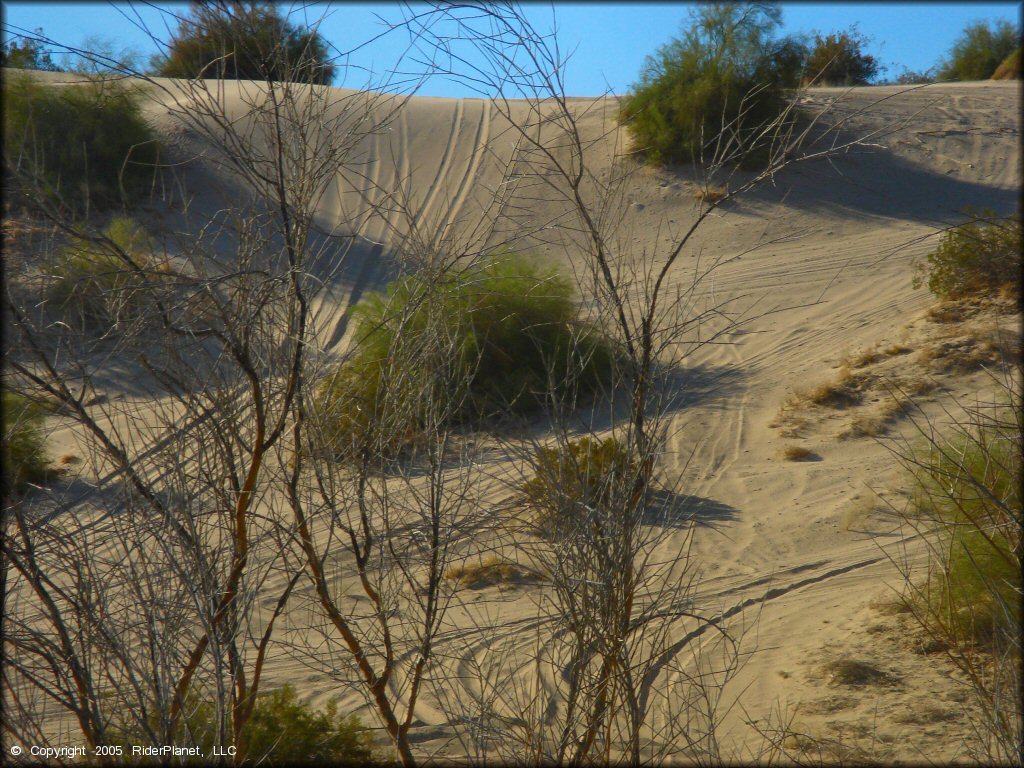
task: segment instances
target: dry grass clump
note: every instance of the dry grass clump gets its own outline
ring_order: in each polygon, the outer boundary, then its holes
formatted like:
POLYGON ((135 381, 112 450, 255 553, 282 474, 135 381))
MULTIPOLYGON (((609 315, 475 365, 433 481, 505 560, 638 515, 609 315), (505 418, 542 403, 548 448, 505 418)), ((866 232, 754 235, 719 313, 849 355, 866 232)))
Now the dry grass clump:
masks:
POLYGON ((943 324, 959 323, 976 315, 980 309, 976 303, 967 301, 944 301, 933 306, 928 309, 925 316, 931 322, 943 324))
POLYGON ((694 192, 694 198, 699 201, 712 203, 721 201, 730 193, 727 185, 724 184, 713 187, 709 185, 697 188, 694 192))
POLYGON ((829 684, 847 686, 892 685, 898 682, 899 678, 881 669, 874 664, 866 661, 848 658, 843 658, 826 663, 822 668, 823 675, 828 678, 829 684))
POLYGON ((496 556, 492 556, 477 563, 466 563, 450 567, 445 573, 445 579, 457 582, 460 586, 470 589, 480 589, 501 584, 513 584, 534 581, 538 578, 538 574, 530 570, 496 556))
POLYGON ((921 702, 916 706, 903 711, 898 711, 891 716, 893 722, 905 725, 927 725, 933 723, 939 723, 957 719, 959 715, 956 711, 928 702, 921 702))
POLYGON ((790 461, 808 461, 819 460, 820 456, 809 449, 796 445, 789 445, 783 449, 782 454, 784 459, 790 461))
POLYGON ((893 343, 883 348, 877 343, 870 347, 855 354, 845 354, 841 360, 841 365, 847 368, 861 369, 882 361, 891 357, 911 352, 911 347, 901 343, 893 343))
POLYGON ((841 409, 859 404, 862 400, 864 390, 869 380, 864 374, 853 374, 848 366, 844 365, 840 369, 835 379, 808 389, 796 389, 791 395, 787 403, 791 407, 797 407, 808 404, 841 409))
POLYGON ((1011 333, 1000 329, 993 324, 977 330, 973 335, 942 340, 922 348, 918 353, 917 363, 933 371, 945 373, 954 372, 960 373, 973 371, 983 367, 994 366, 1021 358, 1021 343, 1020 338, 1011 333))

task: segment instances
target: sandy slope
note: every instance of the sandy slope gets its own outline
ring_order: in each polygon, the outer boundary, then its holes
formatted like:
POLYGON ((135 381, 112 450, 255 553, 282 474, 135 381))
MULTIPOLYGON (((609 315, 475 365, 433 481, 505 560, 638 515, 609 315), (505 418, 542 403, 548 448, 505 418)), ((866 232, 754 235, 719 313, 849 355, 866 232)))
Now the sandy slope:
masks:
MULTIPOLYGON (((860 737, 877 722, 878 757, 914 759, 919 748, 938 760, 953 757, 960 734, 955 687, 938 658, 918 655, 890 631, 894 621, 871 607, 896 579, 884 547, 899 541, 895 535, 872 536, 843 520, 850 506, 897 481, 891 456, 872 438, 839 439, 850 413, 823 414, 798 438, 784 438, 772 424, 789 390, 832 377, 841 357, 882 341, 916 344, 929 330, 920 315, 931 301, 924 290, 911 290, 911 261, 934 246, 925 236, 959 218, 966 205, 1011 211, 1020 186, 1019 86, 1004 82, 934 86, 903 93, 894 88, 814 89, 806 99, 808 109, 830 104, 847 120, 847 135, 861 135, 909 119, 907 126, 832 161, 802 165, 780 175, 776 183, 728 204, 700 231, 693 253, 682 260, 672 279, 686 285, 697 259, 727 258, 701 296, 734 301, 751 318, 720 344, 698 348, 686 361, 685 389, 661 472, 682 479, 687 504, 703 523, 696 533, 695 553, 704 575, 699 591, 701 608, 728 612, 742 605, 761 615, 747 647, 754 652, 726 698, 744 689, 743 704, 751 718, 764 718, 775 706, 792 713, 802 703, 795 722, 820 736, 860 737), (885 664, 903 681, 897 686, 853 691, 830 688, 818 665, 847 654, 885 664), (918 724, 898 715, 927 697, 954 714, 918 724), (796 443, 814 450, 818 461, 788 462, 780 457, 783 446, 796 443)), ((518 162, 512 137, 492 106, 483 101, 413 98, 387 133, 362 143, 362 173, 382 186, 403 179, 411 217, 363 227, 351 247, 350 258, 318 308, 325 345, 335 348, 344 343, 344 308, 387 279, 386 254, 414 233, 468 248, 499 242, 506 234, 500 212, 536 233, 520 245, 569 267, 577 255, 542 232, 552 213, 542 196, 523 189, 494 205, 510 163, 518 162)), ((696 215, 691 172, 643 170, 631 182, 621 234, 637 253, 650 252, 696 215)), ((493 589, 467 599, 487 604, 525 654, 532 645, 533 586, 505 594, 493 589)), ((320 224, 327 232, 352 228, 362 204, 351 178, 341 179, 322 201, 320 224)), ((289 681, 318 703, 336 695, 337 688, 283 652, 268 668, 270 683, 289 681)), ((199 184, 198 210, 212 210, 231 194, 231 184, 201 164, 191 172, 222 184, 199 184)), ((420 739, 444 750, 445 717, 429 697, 421 708, 420 739)), ((723 724, 723 750, 737 756, 754 742, 736 709, 723 724)), ((939 403, 975 392, 980 377, 947 379, 931 398, 939 403)), ((595 139, 610 126, 610 104, 588 102, 584 127, 595 139)), ((447 651, 483 655, 468 630, 451 629, 447 651)), ((609 156, 614 136, 594 147, 598 155, 609 156)))

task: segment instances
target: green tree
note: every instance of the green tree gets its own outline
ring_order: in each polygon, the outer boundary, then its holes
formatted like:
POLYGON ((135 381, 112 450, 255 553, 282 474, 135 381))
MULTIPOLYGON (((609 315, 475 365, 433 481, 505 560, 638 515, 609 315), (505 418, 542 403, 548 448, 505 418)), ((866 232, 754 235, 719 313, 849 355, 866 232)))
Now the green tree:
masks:
POLYGON ((237 0, 219 0, 211 3, 193 2, 190 16, 181 20, 177 34, 170 40, 166 57, 155 62, 156 74, 168 77, 189 78, 242 79, 306 82, 316 84, 329 84, 334 78, 334 66, 330 64, 327 44, 317 31, 293 26, 270 2, 241 2, 237 0))
POLYGON ((710 3, 691 13, 691 27, 647 58, 638 81, 621 103, 620 119, 628 125, 637 147, 654 163, 689 161, 706 153, 725 125, 743 146, 756 127, 778 116, 785 107, 783 92, 787 77, 793 78, 793 52, 799 57, 798 41, 791 39, 785 47, 773 43, 772 36, 782 21, 780 8, 762 3, 710 3))
POLYGON ((863 49, 869 41, 854 28, 848 31, 834 32, 824 36, 817 34, 806 63, 806 75, 808 80, 820 85, 840 85, 844 86, 865 85, 883 69, 875 57, 865 53, 863 49))
MULTIPOLYGON (((41 40, 25 37, 9 40, 0 47, 0 67, 4 67, 50 71, 59 71, 58 67, 52 60, 51 52, 45 48, 41 40)), ((33 33, 40 37, 44 36, 42 28, 36 28, 33 33)))
POLYGON ((1020 30, 1008 20, 1000 20, 992 24, 980 21, 969 24, 955 42, 949 54, 940 67, 939 76, 941 80, 958 80, 963 81, 988 79, 1007 56, 1020 46, 1020 30))

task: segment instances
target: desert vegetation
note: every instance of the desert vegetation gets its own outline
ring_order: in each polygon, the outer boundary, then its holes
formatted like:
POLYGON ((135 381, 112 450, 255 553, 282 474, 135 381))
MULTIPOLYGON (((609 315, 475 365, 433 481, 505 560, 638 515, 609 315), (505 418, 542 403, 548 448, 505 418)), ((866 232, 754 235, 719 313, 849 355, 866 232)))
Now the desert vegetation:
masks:
POLYGON ((913 480, 911 506, 896 510, 902 521, 929 541, 929 560, 921 570, 902 565, 907 579, 906 606, 931 644, 945 652, 963 673, 968 689, 978 705, 971 715, 977 737, 971 748, 978 759, 1000 762, 1018 753, 1021 742, 1021 705, 1015 689, 1021 672, 1021 535, 1024 525, 1019 483, 1024 427, 1019 406, 1018 379, 1011 375, 1001 380, 993 373, 997 394, 996 399, 971 405, 952 426, 940 430, 926 420, 917 421, 918 441, 894 449, 913 480))
POLYGON ((804 65, 805 76, 812 82, 822 85, 844 86, 867 85, 883 68, 876 58, 863 51, 868 41, 854 29, 847 31, 830 33, 826 35, 816 34, 804 65))
POLYGON ((44 192, 49 203, 59 200, 84 212, 92 209, 116 206, 145 192, 151 184, 159 154, 159 146, 151 129, 142 116, 138 94, 132 87, 121 82, 103 80, 53 87, 24 74, 4 78, 4 153, 5 183, 12 192, 33 196, 44 192))
POLYGON ((315 30, 294 25, 270 2, 233 3, 193 4, 188 15, 181 17, 177 33, 169 41, 166 54, 154 61, 155 75, 180 78, 244 79, 276 81, 285 79, 318 84, 329 84, 333 78, 335 69, 326 43, 315 30))
MULTIPOLYGON (((356 454, 370 442, 377 442, 380 427, 404 444, 414 443, 422 431, 429 400, 423 397, 423 382, 438 380, 451 387, 452 411, 447 417, 454 424, 474 424, 507 415, 535 413, 550 395, 575 402, 611 389, 616 350, 600 330, 579 320, 570 282, 522 257, 504 254, 439 275, 427 270, 398 279, 383 292, 369 295, 353 309, 357 353, 341 367, 327 375, 320 389, 321 406, 326 421, 325 448, 340 454, 356 454), (439 333, 445 337, 439 349, 432 349, 432 341, 439 333)), ((402 445, 387 445, 384 450, 395 451, 402 445)))
POLYGON ((798 76, 801 53, 791 45, 772 39, 780 19, 778 9, 722 3, 709 5, 695 11, 688 29, 647 59, 637 83, 622 101, 620 118, 629 128, 636 150, 653 163, 692 162, 724 153, 736 159, 752 150, 751 140, 786 109, 782 89, 798 76))
POLYGON ((1003 62, 1020 48, 1020 33, 1018 28, 1008 21, 1000 21, 993 24, 982 22, 975 22, 966 26, 939 67, 938 77, 943 80, 983 80, 992 77, 1003 62))
POLYGON ((1003 291, 1010 295, 1019 293, 1021 284, 1020 255, 1024 246, 1019 217, 1001 218, 991 211, 975 213, 967 222, 950 229, 943 235, 937 248, 926 256, 926 262, 918 264, 914 288, 925 284, 939 299, 956 300, 1003 291))
POLYGON ((3 498, 23 492, 31 485, 43 483, 53 474, 45 452, 43 422, 46 412, 41 406, 13 392, 4 390, 2 406, 3 441, 2 445, 3 473, 3 498))

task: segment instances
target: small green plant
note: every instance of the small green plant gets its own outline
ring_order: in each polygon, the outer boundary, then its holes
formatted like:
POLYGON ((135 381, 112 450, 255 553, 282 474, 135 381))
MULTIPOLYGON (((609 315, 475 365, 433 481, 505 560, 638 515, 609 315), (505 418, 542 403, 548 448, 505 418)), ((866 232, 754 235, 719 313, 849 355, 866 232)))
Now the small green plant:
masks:
POLYGON ((1022 248, 1021 220, 1014 218, 999 218, 992 210, 972 214, 971 220, 945 232, 937 249, 927 256, 925 265, 919 262, 915 265, 916 273, 913 283, 914 289, 926 282, 931 292, 942 299, 955 300, 973 296, 995 294, 1009 284, 1019 293, 1021 280, 1020 263, 1022 248))
POLYGON ((149 186, 159 154, 159 148, 153 132, 143 117, 137 92, 122 83, 100 79, 73 85, 52 85, 26 74, 3 78, 4 173, 16 192, 19 188, 32 196, 40 194, 52 201, 59 199, 76 211, 84 211, 88 206, 102 208, 133 200, 149 186))
POLYGON ((534 511, 534 527, 546 538, 554 539, 571 533, 579 525, 587 520, 592 510, 606 508, 617 502, 640 503, 633 495, 632 486, 639 473, 639 464, 625 446, 614 438, 599 440, 588 436, 556 448, 538 447, 534 459, 535 475, 523 484, 522 490, 527 506, 534 511))
POLYGON ((152 255, 153 243, 146 231, 140 224, 127 217, 115 217, 103 232, 104 242, 81 239, 72 241, 61 253, 57 263, 51 269, 52 280, 45 295, 70 323, 88 329, 105 329, 114 324, 138 317, 145 307, 142 292, 148 275, 159 273, 166 267, 152 255), (142 271, 136 270, 122 258, 119 251, 130 258, 142 271))
POLYGON ((980 21, 969 24, 955 42, 948 56, 940 67, 939 78, 943 80, 957 80, 964 81, 989 79, 1004 60, 1020 47, 1020 35, 1019 28, 1008 20, 1002 19, 992 24, 980 21))
POLYGON ((508 414, 525 415, 535 411, 550 393, 570 401, 595 394, 610 383, 615 357, 612 346, 596 329, 579 320, 568 281, 519 257, 500 257, 448 276, 410 275, 391 284, 384 293, 370 294, 354 310, 357 350, 351 359, 323 380, 318 397, 325 419, 325 443, 345 455, 372 441, 376 447, 395 451, 415 440, 428 417, 427 409, 440 407, 443 412, 430 416, 451 423, 467 423, 508 414), (429 396, 428 387, 436 387, 438 397, 429 396))
POLYGON ((3 484, 2 491, 5 498, 12 494, 23 492, 29 485, 46 483, 51 474, 44 447, 42 428, 45 412, 39 405, 14 392, 4 391, 2 397, 3 440, 2 445, 3 484))

